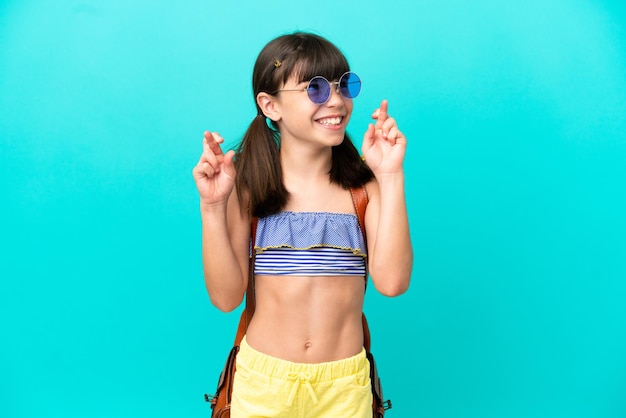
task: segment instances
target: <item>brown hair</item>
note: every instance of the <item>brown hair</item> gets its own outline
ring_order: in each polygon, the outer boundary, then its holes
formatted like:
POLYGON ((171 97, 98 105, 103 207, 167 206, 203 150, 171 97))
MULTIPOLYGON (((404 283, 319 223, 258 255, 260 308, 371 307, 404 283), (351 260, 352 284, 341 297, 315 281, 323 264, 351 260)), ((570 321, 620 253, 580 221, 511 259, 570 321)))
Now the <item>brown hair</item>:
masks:
MULTIPOLYGON (((271 41, 262 49, 255 63, 252 80, 254 99, 261 91, 272 95, 294 74, 299 81, 306 81, 317 75, 321 75, 330 80, 335 80, 349 70, 348 62, 338 48, 327 40, 315 34, 300 32, 280 36, 271 41)), ((257 115, 250 125, 236 151, 235 163, 237 171, 236 182, 239 200, 243 208, 243 198, 245 191, 250 198, 251 215, 261 217, 279 212, 286 205, 289 195, 282 180, 282 170, 279 156, 280 136, 274 123, 270 127, 257 103, 257 115)), ((361 158, 354 145, 346 134, 342 143, 332 148, 332 165, 329 173, 331 181, 345 188, 362 186, 374 177, 373 173, 361 158)))

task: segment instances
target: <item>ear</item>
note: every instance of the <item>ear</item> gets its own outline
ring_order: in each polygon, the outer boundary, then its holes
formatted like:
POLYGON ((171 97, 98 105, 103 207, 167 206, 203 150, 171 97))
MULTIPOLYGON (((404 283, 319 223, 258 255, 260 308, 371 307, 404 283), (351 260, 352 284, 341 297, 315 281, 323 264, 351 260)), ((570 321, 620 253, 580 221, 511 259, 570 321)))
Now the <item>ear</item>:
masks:
POLYGON ((265 116, 276 122, 280 120, 281 116, 275 104, 275 97, 265 92, 260 92, 256 98, 257 104, 262 111, 265 116))

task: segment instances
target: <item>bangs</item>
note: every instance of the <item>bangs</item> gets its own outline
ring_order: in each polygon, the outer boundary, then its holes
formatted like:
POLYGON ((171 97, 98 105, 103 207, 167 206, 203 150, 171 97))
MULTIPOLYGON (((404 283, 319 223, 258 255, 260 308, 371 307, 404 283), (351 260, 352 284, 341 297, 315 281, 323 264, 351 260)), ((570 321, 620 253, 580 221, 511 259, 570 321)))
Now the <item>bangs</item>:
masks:
POLYGON ((300 82, 308 81, 316 76, 324 76, 328 81, 338 80, 342 75, 350 70, 347 60, 343 54, 331 43, 321 39, 315 38, 305 38, 297 47, 293 54, 291 54, 287 60, 282 82, 286 83, 289 78, 293 77, 300 82))
POLYGON ((318 57, 303 57, 298 63, 292 74, 300 82, 308 81, 316 76, 322 76, 330 81, 338 80, 342 75, 350 70, 347 61, 342 55, 329 57, 321 55, 318 57))

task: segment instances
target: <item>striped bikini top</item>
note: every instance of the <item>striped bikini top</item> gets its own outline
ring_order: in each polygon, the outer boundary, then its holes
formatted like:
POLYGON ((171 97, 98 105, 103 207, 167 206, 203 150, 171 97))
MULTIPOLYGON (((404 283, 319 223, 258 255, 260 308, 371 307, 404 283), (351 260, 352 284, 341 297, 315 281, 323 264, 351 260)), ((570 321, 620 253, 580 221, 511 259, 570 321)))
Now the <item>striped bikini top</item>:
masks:
POLYGON ((287 211, 258 219, 256 237, 253 249, 255 255, 254 274, 259 275, 337 276, 365 276, 366 270, 365 266, 367 253, 357 216, 352 214, 319 212, 291 212, 287 211))

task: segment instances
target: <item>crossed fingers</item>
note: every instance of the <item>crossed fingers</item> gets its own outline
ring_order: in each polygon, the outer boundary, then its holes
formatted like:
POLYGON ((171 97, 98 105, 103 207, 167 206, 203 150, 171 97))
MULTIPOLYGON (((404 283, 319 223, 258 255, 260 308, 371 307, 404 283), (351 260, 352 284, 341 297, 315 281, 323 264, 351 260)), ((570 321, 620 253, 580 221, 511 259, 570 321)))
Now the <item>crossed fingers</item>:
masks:
POLYGON ((377 135, 379 132, 382 138, 391 142, 394 143, 397 139, 402 137, 402 134, 397 127, 396 120, 388 115, 388 102, 385 98, 381 103, 380 107, 374 111, 371 117, 376 120, 374 128, 377 135))
POLYGON ((203 151, 201 159, 201 165, 202 169, 209 178, 220 172, 222 163, 224 159, 224 155, 220 145, 225 141, 217 132, 212 133, 207 131, 204 132, 203 151))

